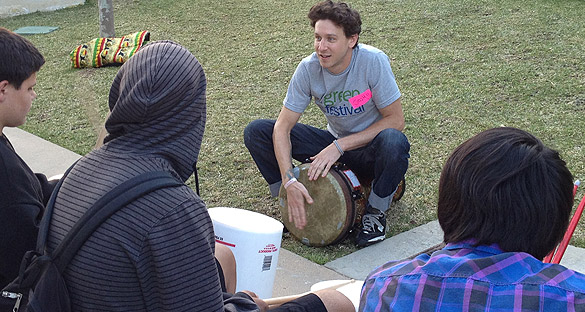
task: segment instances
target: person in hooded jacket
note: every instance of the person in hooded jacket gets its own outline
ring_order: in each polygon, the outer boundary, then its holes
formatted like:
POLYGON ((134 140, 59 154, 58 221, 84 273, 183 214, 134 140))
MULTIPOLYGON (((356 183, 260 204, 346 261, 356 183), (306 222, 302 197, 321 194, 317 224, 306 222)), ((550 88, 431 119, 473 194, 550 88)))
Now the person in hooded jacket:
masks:
MULTIPOLYGON (((73 311, 264 311, 267 304, 250 292, 224 293, 220 285, 221 277, 214 257, 215 241, 212 223, 204 203, 190 187, 185 185, 156 190, 137 199, 115 213, 95 231, 78 252, 64 272, 73 311)), ((123 65, 115 77, 109 93, 110 114, 105 124, 108 134, 100 148, 94 150, 77 162, 65 179, 57 195, 48 238, 48 250, 54 250, 79 218, 101 197, 116 186, 137 175, 153 171, 165 171, 184 182, 193 174, 204 132, 206 117, 206 78, 202 67, 194 55, 179 44, 169 41, 158 41, 146 45, 123 65)), ((330 297, 329 293, 320 297, 313 295, 303 299, 336 309, 329 304, 343 297, 330 297)))

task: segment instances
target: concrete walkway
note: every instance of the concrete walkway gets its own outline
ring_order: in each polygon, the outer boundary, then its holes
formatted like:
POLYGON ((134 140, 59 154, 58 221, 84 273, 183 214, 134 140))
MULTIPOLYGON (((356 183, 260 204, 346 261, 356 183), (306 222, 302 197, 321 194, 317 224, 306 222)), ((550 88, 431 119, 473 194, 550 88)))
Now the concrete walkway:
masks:
MULTIPOLYGON (((297 294, 309 291, 312 285, 318 282, 327 280, 350 279, 363 280, 372 269, 388 261, 402 259, 418 254, 436 246, 442 242, 442 232, 436 220, 390 238, 381 242, 330 262, 323 265, 319 265, 284 249, 280 251, 273 293, 273 297, 297 294)), ((11 128, 5 128, 4 132, 14 146, 17 152, 35 172, 41 172, 49 177, 55 175, 63 173, 71 164, 81 156, 19 129, 11 128)), ((561 262, 564 266, 580 272, 585 272, 585 249, 569 246, 561 262)))

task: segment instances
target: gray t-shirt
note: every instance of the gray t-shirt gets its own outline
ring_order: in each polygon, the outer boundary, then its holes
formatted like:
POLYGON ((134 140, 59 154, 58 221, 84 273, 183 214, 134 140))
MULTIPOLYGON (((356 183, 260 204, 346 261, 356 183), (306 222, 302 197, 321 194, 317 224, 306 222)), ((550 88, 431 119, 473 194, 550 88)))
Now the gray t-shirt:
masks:
POLYGON ((303 59, 299 64, 291 80, 283 103, 286 108, 298 113, 303 113, 313 98, 326 117, 328 122, 327 130, 338 138, 346 136, 363 130, 382 118, 379 110, 391 104, 401 96, 390 65, 390 61, 386 54, 377 48, 363 44, 359 44, 353 50, 351 62, 347 69, 340 74, 334 75, 320 65, 316 52, 303 59))

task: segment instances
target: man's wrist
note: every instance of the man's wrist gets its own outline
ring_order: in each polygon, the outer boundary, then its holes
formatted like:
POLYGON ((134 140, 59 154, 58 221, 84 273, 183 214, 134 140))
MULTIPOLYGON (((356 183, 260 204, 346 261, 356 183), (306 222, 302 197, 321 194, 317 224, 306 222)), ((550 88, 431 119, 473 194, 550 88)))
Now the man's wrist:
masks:
POLYGON ((288 169, 285 173, 286 177, 286 178, 290 180, 291 179, 295 178, 295 177, 294 173, 293 168, 288 169))
POLYGON ((341 156, 345 153, 344 152, 337 140, 334 140, 333 142, 336 147, 338 150, 341 156))
POLYGON ((298 178, 300 173, 299 167, 294 167, 287 169, 284 173, 281 178, 283 183, 286 181, 287 181, 294 178, 298 178))
POLYGON ((293 177, 294 178, 289 179, 284 185, 285 190, 286 189, 292 184, 298 181, 297 180, 297 179, 293 177))

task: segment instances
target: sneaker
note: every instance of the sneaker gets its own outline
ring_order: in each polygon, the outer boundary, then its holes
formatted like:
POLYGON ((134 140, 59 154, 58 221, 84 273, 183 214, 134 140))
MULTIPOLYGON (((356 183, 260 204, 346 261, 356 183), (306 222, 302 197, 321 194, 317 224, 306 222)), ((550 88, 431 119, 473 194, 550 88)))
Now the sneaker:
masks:
POLYGON ((362 218, 361 227, 358 232, 356 238, 356 244, 360 247, 365 247, 385 239, 386 227, 386 217, 384 213, 379 210, 372 207, 368 205, 366 212, 362 218))

